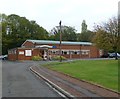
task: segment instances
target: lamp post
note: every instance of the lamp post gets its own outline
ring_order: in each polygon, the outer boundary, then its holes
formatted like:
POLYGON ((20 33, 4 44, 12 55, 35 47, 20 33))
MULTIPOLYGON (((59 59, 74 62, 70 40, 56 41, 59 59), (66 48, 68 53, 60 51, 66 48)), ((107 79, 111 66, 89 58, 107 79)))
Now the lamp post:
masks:
POLYGON ((60 49, 59 53, 60 51, 59 55, 60 53, 60 62, 62 62, 62 60, 61 53, 62 55, 61 50, 61 44, 62 40, 61 27, 61 21, 59 22, 60 32, 60 44, 59 49, 60 47, 59 51, 60 49))

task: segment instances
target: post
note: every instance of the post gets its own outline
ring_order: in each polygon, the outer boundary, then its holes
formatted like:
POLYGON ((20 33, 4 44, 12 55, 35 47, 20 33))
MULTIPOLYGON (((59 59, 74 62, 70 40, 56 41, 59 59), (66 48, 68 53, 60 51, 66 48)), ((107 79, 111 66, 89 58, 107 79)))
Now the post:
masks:
POLYGON ((62 40, 61 27, 61 21, 59 22, 60 30, 60 44, 59 49, 60 47, 59 51, 60 50, 59 52, 60 56, 60 62, 62 62, 61 51, 61 44, 62 40))

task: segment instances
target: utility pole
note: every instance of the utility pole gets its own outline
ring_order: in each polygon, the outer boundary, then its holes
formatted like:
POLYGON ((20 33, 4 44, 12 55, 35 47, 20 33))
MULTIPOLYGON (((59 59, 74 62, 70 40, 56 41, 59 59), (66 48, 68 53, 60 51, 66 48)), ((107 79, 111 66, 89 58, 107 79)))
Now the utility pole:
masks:
POLYGON ((60 57, 60 62, 62 62, 62 60, 61 53, 62 55, 61 50, 61 45, 62 39, 61 26, 61 21, 59 22, 60 32, 60 44, 59 49, 60 47, 59 51, 60 57))

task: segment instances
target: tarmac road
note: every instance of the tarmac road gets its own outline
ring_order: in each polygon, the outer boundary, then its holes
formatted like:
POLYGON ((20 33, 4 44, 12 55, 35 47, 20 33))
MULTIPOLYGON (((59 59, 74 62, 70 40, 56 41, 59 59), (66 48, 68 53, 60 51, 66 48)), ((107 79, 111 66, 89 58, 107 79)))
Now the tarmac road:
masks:
MULTIPOLYGON (((3 61, 2 64, 2 97, 60 97, 60 95, 47 85, 44 80, 40 79, 39 79, 34 75, 30 72, 29 67, 34 65, 38 64, 38 62, 27 61, 19 62, 3 61)), ((39 62, 40 65, 41 64, 45 62, 39 62)))

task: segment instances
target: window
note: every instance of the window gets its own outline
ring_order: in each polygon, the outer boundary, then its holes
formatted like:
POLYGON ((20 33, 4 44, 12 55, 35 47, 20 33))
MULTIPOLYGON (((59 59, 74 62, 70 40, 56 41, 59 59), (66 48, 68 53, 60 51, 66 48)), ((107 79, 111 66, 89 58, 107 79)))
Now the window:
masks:
POLYGON ((25 50, 25 56, 32 56, 32 51, 30 50, 25 50))
POLYGON ((67 51, 67 54, 69 54, 69 51, 67 51))
POLYGON ((77 54, 77 51, 75 51, 74 54, 77 54))
POLYGON ((64 54, 67 54, 67 51, 64 51, 64 54))
POLYGON ((82 51, 83 56, 84 55, 88 55, 90 53, 87 51, 82 51))
POLYGON ((59 51, 57 50, 53 50, 49 52, 51 52, 51 54, 59 54, 59 51))
POLYGON ((19 51, 19 55, 24 55, 24 51, 19 51))
POLYGON ((8 54, 11 54, 11 51, 8 51, 8 54))
POLYGON ((16 55, 16 50, 14 52, 16 55))
POLYGON ((73 51, 71 51, 71 54, 75 54, 75 52, 73 51))
POLYGON ((86 53, 87 56, 89 54, 87 50, 86 53))
POLYGON ((54 52, 57 54, 59 54, 59 51, 54 52))
POLYGON ((77 54, 80 54, 80 51, 77 51, 77 54))
POLYGON ((55 51, 53 51, 53 54, 55 54, 55 51))

